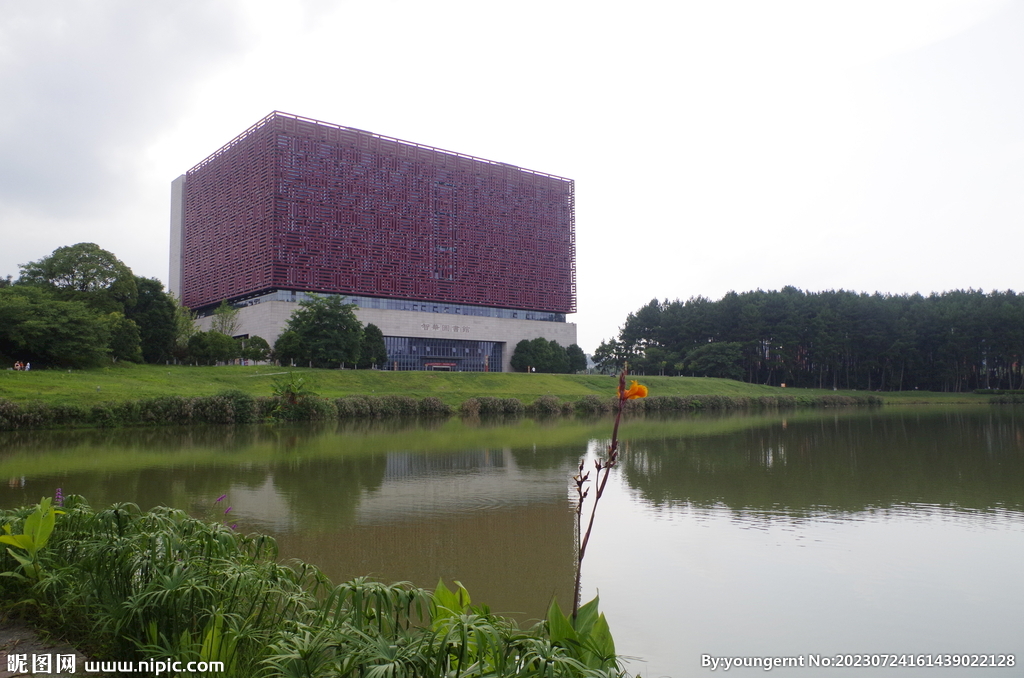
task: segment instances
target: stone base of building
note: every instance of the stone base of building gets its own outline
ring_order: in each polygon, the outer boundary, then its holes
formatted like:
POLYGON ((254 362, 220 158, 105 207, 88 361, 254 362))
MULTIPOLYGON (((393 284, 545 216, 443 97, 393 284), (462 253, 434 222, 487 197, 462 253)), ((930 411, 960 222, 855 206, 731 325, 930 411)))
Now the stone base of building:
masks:
MULTIPOLYGON (((574 323, 474 316, 428 312, 367 308, 355 308, 355 315, 364 325, 373 324, 382 330, 388 350, 390 363, 384 369, 410 370, 414 369, 462 371, 511 371, 510 362, 513 350, 519 341, 540 338, 555 341, 564 347, 577 343, 577 327, 574 323)), ((284 329, 291 315, 298 307, 298 303, 282 301, 268 301, 239 309, 237 335, 260 336, 273 345, 284 329)), ((198 319, 200 329, 210 330, 213 315, 198 319)))

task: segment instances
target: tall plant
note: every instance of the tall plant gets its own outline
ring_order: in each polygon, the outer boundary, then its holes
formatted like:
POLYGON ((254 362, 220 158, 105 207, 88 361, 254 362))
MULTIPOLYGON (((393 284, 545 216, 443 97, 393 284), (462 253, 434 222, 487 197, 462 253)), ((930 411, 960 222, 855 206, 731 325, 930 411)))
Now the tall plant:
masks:
MULTIPOLYGON (((593 502, 586 530, 579 545, 575 576, 573 608, 573 621, 577 620, 580 609, 581 575, 583 560, 585 556, 595 519, 597 507, 606 487, 610 471, 616 464, 619 456, 618 441, 618 432, 622 414, 626 401, 634 399, 648 397, 648 388, 632 379, 630 389, 626 389, 626 366, 619 374, 618 394, 615 419, 611 441, 604 456, 595 460, 595 479, 596 495, 593 502)), ((574 476, 578 498, 576 509, 576 533, 581 535, 583 504, 589 492, 590 471, 584 472, 586 458, 581 458, 577 475, 574 476)))
MULTIPOLYGON (((222 662, 221 677, 256 676, 399 678, 606 678, 628 675, 616 667, 614 644, 596 601, 583 606, 573 624, 553 606, 546 621, 527 630, 479 605, 471 606, 470 594, 459 584, 454 592, 441 583, 433 593, 402 583, 389 585, 360 578, 336 586, 316 567, 295 561, 290 567, 280 564, 274 540, 265 536, 244 536, 222 524, 193 519, 181 511, 160 507, 144 513, 130 503, 95 512, 78 495, 65 498, 62 514, 50 535, 49 523, 41 519, 54 511, 45 499, 32 520, 27 511, 0 511, 0 524, 22 521, 36 548, 46 544, 46 586, 31 587, 34 602, 59 632, 123 659, 222 662)), ((25 586, 0 586, 0 603, 24 602, 25 586)), ((0 570, 20 570, 16 563, 0 552, 0 570)), ((17 540, 19 549, 27 551, 28 541, 17 540)))
POLYGON ((8 548, 8 552, 21 566, 22 574, 15 572, 5 572, 0 574, 25 578, 34 582, 39 581, 43 575, 39 555, 40 550, 45 547, 54 529, 56 515, 64 512, 52 507, 52 498, 43 498, 34 511, 25 518, 22 533, 13 535, 10 523, 3 523, 4 534, 0 536, 0 542, 14 546, 25 553, 16 552, 8 548))

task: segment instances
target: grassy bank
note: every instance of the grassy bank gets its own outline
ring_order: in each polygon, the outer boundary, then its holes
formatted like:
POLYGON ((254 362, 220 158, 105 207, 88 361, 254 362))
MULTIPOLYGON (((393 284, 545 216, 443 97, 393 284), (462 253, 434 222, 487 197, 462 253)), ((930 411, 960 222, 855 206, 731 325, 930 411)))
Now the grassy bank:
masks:
POLYGON ((79 497, 68 497, 61 511, 55 512, 46 498, 39 506, 0 513, 6 534, 0 539, 13 547, 0 554, 0 600, 8 611, 21 611, 42 629, 64 636, 93 657, 120 661, 217 663, 211 671, 224 676, 360 677, 403 678, 558 676, 569 678, 626 676, 619 669, 610 630, 595 601, 581 608, 577 619, 569 621, 553 603, 546 618, 526 630, 481 606, 471 606, 468 592, 458 584, 454 592, 441 583, 433 592, 402 583, 390 585, 362 579, 334 585, 314 566, 298 562, 290 567, 279 564, 274 540, 262 535, 243 536, 224 524, 193 519, 181 511, 164 508, 143 512, 130 503, 94 511, 79 497))
MULTIPOLYGON (((33 402, 90 407, 96 404, 170 396, 210 396, 229 390, 239 390, 255 397, 271 395, 274 382, 293 372, 304 378, 309 389, 325 398, 331 399, 354 395, 399 395, 417 398, 434 397, 455 408, 469 398, 491 397, 514 398, 528 404, 542 396, 554 396, 565 401, 576 401, 588 396, 609 397, 615 390, 615 379, 609 376, 506 373, 388 372, 365 370, 325 370, 263 366, 189 367, 122 364, 106 368, 68 372, 52 370, 26 372, 0 371, 0 398, 19 403, 33 402)), ((781 388, 710 378, 642 376, 637 378, 650 387, 652 396, 685 396, 708 395, 753 398, 764 396, 864 396, 865 392, 781 388)), ((906 391, 875 393, 887 404, 920 403, 988 403, 987 396, 970 393, 954 394, 906 391)))

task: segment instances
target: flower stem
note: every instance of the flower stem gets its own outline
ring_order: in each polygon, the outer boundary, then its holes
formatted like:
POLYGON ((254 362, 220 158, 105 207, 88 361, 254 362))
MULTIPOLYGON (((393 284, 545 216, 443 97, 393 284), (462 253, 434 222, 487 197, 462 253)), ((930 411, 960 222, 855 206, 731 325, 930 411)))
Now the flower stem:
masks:
MULTIPOLYGON (((617 436, 625 401, 621 396, 625 391, 625 368, 619 378, 619 391, 620 396, 617 400, 617 408, 612 437, 605 459, 595 460, 596 475, 595 479, 596 491, 586 531, 579 545, 576 567, 572 616, 575 623, 580 603, 582 563, 585 555, 595 520, 597 507, 606 487, 611 468, 616 464, 618 456, 618 441, 617 436)), ((581 526, 583 502, 588 492, 583 489, 589 477, 589 473, 583 474, 584 463, 581 461, 578 474, 575 478, 577 486, 578 500, 576 510, 576 534, 579 535, 581 526)))

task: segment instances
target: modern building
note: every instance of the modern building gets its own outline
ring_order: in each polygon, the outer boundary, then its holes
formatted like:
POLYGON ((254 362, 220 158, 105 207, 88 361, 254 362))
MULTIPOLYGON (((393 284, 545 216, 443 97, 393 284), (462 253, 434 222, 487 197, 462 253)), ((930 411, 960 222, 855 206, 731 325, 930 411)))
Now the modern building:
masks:
POLYGON ((543 337, 565 346, 576 343, 576 327, 565 318, 575 311, 574 183, 570 179, 274 111, 172 183, 170 288, 184 304, 206 318, 224 299, 239 309, 240 333, 275 341, 300 301, 310 293, 344 295, 362 322, 382 328, 389 354, 387 369, 508 370, 512 349, 520 340, 543 337))

